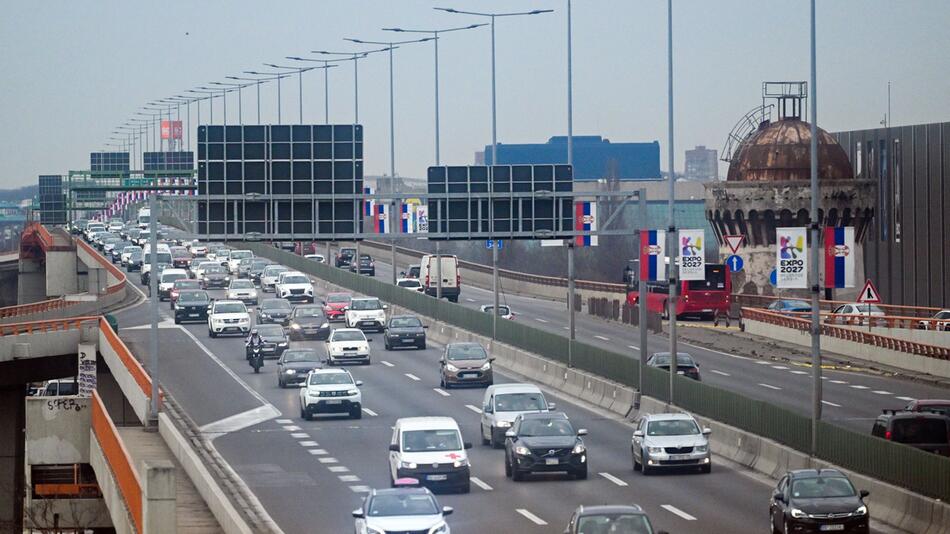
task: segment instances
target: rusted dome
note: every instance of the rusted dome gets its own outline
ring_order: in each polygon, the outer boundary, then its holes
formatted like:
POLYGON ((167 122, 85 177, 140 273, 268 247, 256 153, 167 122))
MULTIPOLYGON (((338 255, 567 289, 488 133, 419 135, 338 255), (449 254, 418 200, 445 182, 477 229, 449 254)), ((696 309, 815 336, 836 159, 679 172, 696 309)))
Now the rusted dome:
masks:
MULTIPOLYGON (((763 123, 758 129, 739 145, 734 154, 727 175, 727 181, 781 181, 810 180, 810 145, 811 137, 810 124, 793 117, 772 122, 763 123)), ((854 176, 851 164, 845 151, 829 133, 818 128, 818 179, 848 179, 854 176)))

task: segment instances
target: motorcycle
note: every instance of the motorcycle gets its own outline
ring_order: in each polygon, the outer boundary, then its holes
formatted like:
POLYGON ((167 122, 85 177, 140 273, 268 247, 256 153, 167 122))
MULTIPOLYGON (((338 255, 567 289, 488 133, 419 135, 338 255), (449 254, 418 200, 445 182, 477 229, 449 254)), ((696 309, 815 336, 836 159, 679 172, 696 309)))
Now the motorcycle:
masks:
POLYGON ((252 348, 252 353, 249 358, 249 363, 253 368, 255 373, 259 373, 261 368, 264 364, 264 360, 262 352, 260 346, 252 348))

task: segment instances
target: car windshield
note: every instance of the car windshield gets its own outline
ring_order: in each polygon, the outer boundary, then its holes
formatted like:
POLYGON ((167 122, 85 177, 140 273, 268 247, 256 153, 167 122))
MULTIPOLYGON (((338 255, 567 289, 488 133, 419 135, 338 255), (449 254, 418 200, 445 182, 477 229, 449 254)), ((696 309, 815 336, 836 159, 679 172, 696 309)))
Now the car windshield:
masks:
POLYGON ((352 379, 348 373, 344 372, 335 372, 333 373, 315 373, 310 378, 309 385, 316 385, 353 384, 352 379))
POLYGON ((571 436, 575 434, 572 426, 568 420, 560 418, 533 418, 523 420, 519 432, 519 436, 523 437, 544 436, 571 436))
POLYGON ((398 286, 403 287, 417 287, 421 286, 421 283, 417 280, 402 280, 397 283, 398 286))
POLYGON ((204 291, 185 291, 180 294, 178 298, 179 303, 206 303, 210 300, 208 296, 204 291))
POLYGON ((458 431, 454 429, 440 429, 436 430, 416 430, 403 432, 402 437, 402 450, 405 452, 438 451, 454 451, 462 449, 461 437, 458 431))
POLYGON ((288 275, 283 278, 283 284, 308 284, 310 281, 306 276, 302 275, 288 275))
POLYGON ((204 275, 213 274, 224 274, 228 272, 222 266, 218 265, 210 265, 204 269, 204 275))
POLYGON ((230 254, 230 260, 237 260, 251 258, 253 257, 253 253, 250 251, 235 251, 230 254))
POLYGON ((233 280, 230 285, 230 289, 252 289, 255 287, 252 281, 248 280, 233 280))
POLYGON ((495 412, 538 411, 546 410, 547 406, 541 393, 516 393, 495 395, 495 412))
POLYGON ((358 299, 356 300, 352 300, 350 304, 350 309, 355 310, 377 310, 382 308, 378 299, 358 299))
POLYGON ((403 328, 420 327, 422 326, 421 322, 418 318, 414 317, 396 317, 391 320, 390 327, 393 328, 403 328))
POLYGON ((194 280, 184 279, 176 280, 173 286, 176 289, 199 289, 200 285, 198 281, 194 280))
POLYGON ((335 342, 360 341, 365 341, 365 335, 360 331, 353 331, 335 330, 332 335, 331 341, 335 342))
MULTIPOLYGON (((509 306, 498 306, 498 315, 503 316, 511 314, 509 306)), ((494 306, 486 306, 484 310, 487 313, 491 313, 494 306)))
MULTIPOLYGON (((669 366, 671 358, 669 353, 655 353, 652 358, 653 364, 657 366, 669 366)), ((677 366, 679 367, 684 366, 691 367, 695 365, 691 356, 687 353, 677 353, 677 366)))
POLYGON ((675 420, 664 420, 652 421, 648 423, 647 432, 647 436, 666 436, 689 435, 695 435, 700 434, 700 430, 695 421, 687 419, 677 419, 675 420))
POLYGON ((791 489, 792 498, 801 499, 832 498, 850 497, 855 495, 855 489, 851 483, 847 478, 839 476, 831 476, 829 477, 816 477, 797 479, 792 482, 791 489))
POLYGON ((457 344, 448 346, 446 356, 448 360, 476 360, 487 359, 487 354, 484 348, 476 344, 457 344))
POLYGON ((135 246, 128 246, 123 249, 123 253, 127 253, 130 254, 136 251, 137 251, 141 252, 142 248, 135 246))
POLYGON ((262 301, 261 306, 262 309, 273 310, 288 310, 292 308, 291 304, 287 300, 281 299, 266 299, 262 301))
POLYGON ((266 266, 270 265, 270 263, 266 261, 256 260, 255 260, 251 262, 251 270, 256 270, 258 269, 263 270, 266 266))
POLYGON ((323 310, 318 307, 308 306, 310 307, 300 307, 295 310, 295 317, 323 317, 323 310))
POLYGON ((405 516, 434 515, 441 513, 433 497, 425 493, 401 494, 378 494, 369 501, 367 515, 371 517, 405 516))
POLYGON ((598 534, 602 533, 617 534, 653 534, 654 532, 646 516, 639 514, 599 514, 595 515, 585 515, 580 517, 577 522, 577 534, 598 534))
POLYGON ((213 311, 215 314, 230 313, 246 313, 246 307, 241 303, 222 303, 215 306, 213 311))
POLYGON ((950 416, 950 403, 946 404, 918 404, 917 411, 932 412, 947 416, 950 416))
POLYGON ((873 304, 857 304, 853 306, 858 310, 859 313, 869 314, 867 313, 878 314, 884 315, 883 310, 879 307, 873 304))
POLYGON ((286 352, 285 351, 283 358, 284 362, 319 362, 320 360, 315 350, 291 350, 286 352))
POLYGON ((948 442, 948 424, 946 419, 918 417, 913 418, 895 419, 892 423, 892 441, 909 444, 944 444, 948 442))
POLYGON ((806 302, 802 301, 792 300, 781 300, 783 301, 778 301, 772 305, 774 309, 810 309, 810 304, 806 302))
POLYGON ((269 266, 265 268, 263 275, 268 277, 272 276, 276 277, 278 273, 290 270, 285 267, 281 266, 269 266))
POLYGON ((186 250, 177 250, 172 252, 173 257, 176 258, 189 258, 191 257, 190 253, 186 250))
POLYGON ((328 294, 326 301, 329 303, 346 303, 350 302, 351 298, 349 295, 343 294, 328 294))
POLYGON ((184 273, 163 273, 161 277, 161 283, 167 283, 174 282, 177 280, 187 279, 187 275, 184 273))
POLYGON ((131 252, 130 253, 130 259, 137 260, 142 260, 144 253, 140 250, 135 250, 131 252))
POLYGON ((264 337, 279 337, 284 335, 283 328, 279 325, 258 325, 257 328, 259 334, 264 337))
MULTIPOLYGON (((170 253, 157 252, 157 263, 162 264, 172 264, 172 259, 170 253)), ((148 254, 149 260, 150 262, 153 254, 148 254)))

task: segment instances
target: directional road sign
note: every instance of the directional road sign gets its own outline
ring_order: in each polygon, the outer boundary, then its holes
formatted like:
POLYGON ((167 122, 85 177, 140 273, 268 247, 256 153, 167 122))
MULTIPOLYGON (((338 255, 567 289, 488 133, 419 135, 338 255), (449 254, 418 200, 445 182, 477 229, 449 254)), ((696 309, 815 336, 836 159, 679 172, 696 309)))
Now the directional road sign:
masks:
POLYGON ((732 272, 739 272, 743 270, 744 266, 744 260, 739 256, 734 254, 727 257, 726 263, 732 272))

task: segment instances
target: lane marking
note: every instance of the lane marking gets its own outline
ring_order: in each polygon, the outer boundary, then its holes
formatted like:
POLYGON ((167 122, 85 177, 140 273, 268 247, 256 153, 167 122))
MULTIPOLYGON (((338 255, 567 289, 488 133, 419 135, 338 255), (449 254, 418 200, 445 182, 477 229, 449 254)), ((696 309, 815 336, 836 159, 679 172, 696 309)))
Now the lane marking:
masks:
POLYGON ((282 414, 273 405, 267 404, 206 424, 199 428, 202 433, 213 434, 221 434, 235 432, 266 421, 282 414))
POLYGON ((440 388, 433 388, 433 391, 445 397, 451 396, 451 394, 445 391, 440 388))
POLYGON ((828 405, 834 407, 841 407, 841 405, 829 401, 823 400, 821 402, 826 405, 828 405))
POLYGON ((788 367, 786 366, 777 365, 773 365, 772 368, 778 370, 788 370, 788 367))
POLYGON ((851 385, 850 387, 854 389, 862 390, 866 390, 870 388, 869 387, 861 385, 851 385))
POLYGON ((913 398, 908 397, 904 396, 898 396, 897 399, 909 402, 916 400, 913 398))
POLYGON ((567 326, 566 326, 561 327, 565 330, 569 330, 571 329, 567 326))
POLYGON ((328 454, 326 450, 324 449, 308 449, 308 453, 312 455, 319 456, 327 455, 328 454))
POLYGON ((805 371, 795 370, 791 370, 790 373, 798 375, 806 375, 809 374, 805 371))
POLYGON ((388 367, 392 367, 396 366, 392 363, 384 360, 381 360, 380 363, 388 367))
POLYGON ((334 466, 332 465, 327 467, 330 472, 337 473, 342 473, 349 472, 349 470, 346 466, 338 465, 334 466))
POLYGON ((370 492, 370 487, 365 485, 352 485, 348 487, 354 492, 357 493, 366 493, 370 492))
MULTIPOLYGON (((737 359, 745 360, 749 360, 749 358, 716 350, 701 346, 689 343, 680 342, 680 344, 695 348, 700 350, 704 350, 713 353, 732 358, 737 359)), ((759 360, 755 363, 766 364, 770 363, 759 360)))
POLYGON ((356 475, 339 475, 338 477, 340 481, 345 482, 359 482, 360 478, 356 475))
POLYGON ((308 433, 302 432, 296 432, 298 433, 293 433, 292 432, 291 437, 297 439, 305 439, 310 437, 308 433))
POLYGON ((885 390, 876 390, 872 392, 879 395, 891 395, 894 394, 885 390))
POLYGON ((286 425, 282 427, 285 431, 296 432, 294 431, 299 431, 302 429, 298 426, 294 425, 286 425))
POLYGON ((320 445, 315 441, 298 441, 299 445, 306 448, 314 447, 318 447, 320 445))
POLYGON ((768 384, 762 383, 757 384, 760 386, 774 390, 781 390, 782 388, 768 384))
POLYGON ((599 335, 595 335, 594 337, 603 341, 608 341, 609 343, 610 339, 609 338, 599 335))
POLYGON ((722 376, 727 376, 725 377, 731 376, 730 373, 725 372, 713 369, 710 369, 710 372, 721 375, 722 376))
POLYGON ((761 360, 759 360, 754 363, 761 365, 770 365, 770 362, 761 360))
POLYGON ((378 414, 372 410, 367 408, 362 408, 362 411, 368 415, 373 416, 373 417, 378 416, 378 414))
POLYGON ((477 301, 474 299, 468 298, 464 299, 468 302, 472 302, 473 303, 477 301))
POLYGON ((832 380, 829 382, 836 384, 848 384, 848 382, 847 381, 837 380, 832 380))
POLYGON ((624 487, 628 486, 628 483, 606 472, 601 472, 600 475, 606 479, 610 481, 619 486, 624 487))
POLYGON ((493 491, 492 487, 483 481, 476 477, 470 477, 470 481, 482 489, 486 491, 493 491))
POLYGON ((405 376, 415 381, 419 381, 422 380, 418 377, 410 373, 405 373, 405 376))
POLYGON ((548 321, 544 319, 536 317, 535 320, 542 323, 548 323, 548 321))
POLYGON ((481 409, 475 406, 470 404, 466 404, 465 407, 474 412, 478 414, 479 414, 483 413, 481 409))
POLYGON ((326 457, 324 458, 320 458, 317 460, 321 463, 326 464, 333 464, 338 463, 338 459, 331 457, 326 457))
POLYGON ((279 424, 293 424, 293 420, 289 419, 276 419, 275 422, 279 424))
POLYGON ((627 347, 633 350, 641 351, 640 350, 640 348, 636 346, 630 345, 627 346, 627 347))
POLYGON ((660 507, 688 521, 695 521, 696 518, 672 505, 665 504, 660 507))
POLYGON ((542 526, 546 526, 548 523, 540 518, 529 511, 525 509, 516 509, 516 512, 520 514, 531 521, 537 525, 542 526))

